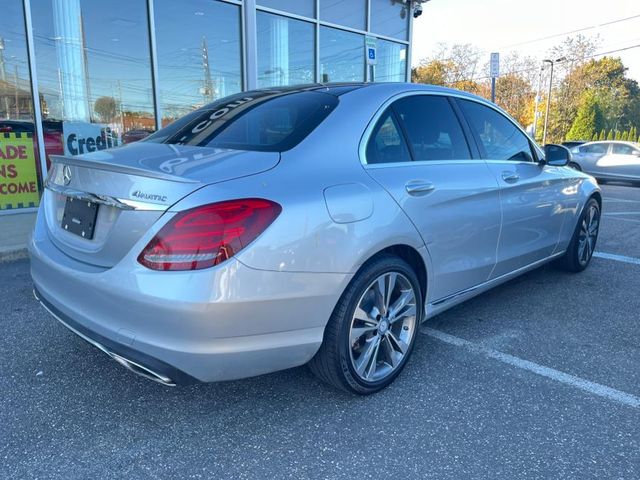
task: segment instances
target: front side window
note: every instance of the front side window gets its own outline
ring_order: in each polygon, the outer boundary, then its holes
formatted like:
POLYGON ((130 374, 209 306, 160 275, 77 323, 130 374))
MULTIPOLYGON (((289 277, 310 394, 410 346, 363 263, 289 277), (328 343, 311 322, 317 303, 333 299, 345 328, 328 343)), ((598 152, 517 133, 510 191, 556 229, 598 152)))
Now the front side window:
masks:
POLYGON ((510 120, 495 110, 474 101, 458 100, 460 106, 469 124, 479 143, 479 147, 483 158, 494 160, 503 160, 533 162, 534 158, 530 142, 527 136, 510 120))
POLYGON ((400 99, 393 104, 394 109, 400 118, 405 128, 415 161, 454 160, 460 160, 471 159, 471 155, 461 126, 447 98, 433 95, 415 95, 400 99))
POLYGON ((265 90, 235 95, 213 103, 191 113, 165 128, 148 137, 146 141, 161 143, 247 150, 280 152, 291 149, 301 141, 331 113, 338 103, 337 97, 325 93, 309 91, 265 90))
POLYGON ((583 147, 581 147, 581 151, 582 153, 593 154, 599 154, 603 155, 607 153, 608 148, 608 144, 594 144, 590 145, 587 145, 583 147))
POLYGON ((410 153, 405 142, 399 126, 391 109, 387 109, 378 122, 370 138, 367 146, 366 155, 368 164, 377 164, 406 162, 411 161, 410 153))

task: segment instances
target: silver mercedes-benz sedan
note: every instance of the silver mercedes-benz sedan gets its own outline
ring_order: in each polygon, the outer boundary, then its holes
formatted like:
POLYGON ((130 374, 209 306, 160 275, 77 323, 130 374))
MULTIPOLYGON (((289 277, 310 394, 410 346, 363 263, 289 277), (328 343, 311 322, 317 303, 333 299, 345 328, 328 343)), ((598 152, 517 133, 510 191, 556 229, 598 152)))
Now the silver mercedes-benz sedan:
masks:
POLYGON ((572 158, 569 165, 574 168, 585 172, 603 181, 609 180, 633 182, 640 183, 640 143, 625 141, 597 141, 583 144, 572 148, 572 158))
POLYGON ((486 100, 454 90, 411 84, 340 84, 253 91, 229 97, 197 110, 138 143, 85 155, 54 158, 30 245, 32 274, 37 299, 64 325, 132 371, 167 385, 196 380, 205 382, 243 378, 306 364, 324 381, 348 391, 366 395, 387 386, 400 373, 412 352, 420 322, 522 273, 554 260, 568 270, 579 272, 588 266, 597 240, 602 197, 594 178, 565 166, 570 153, 562 146, 537 147, 511 118, 486 100))

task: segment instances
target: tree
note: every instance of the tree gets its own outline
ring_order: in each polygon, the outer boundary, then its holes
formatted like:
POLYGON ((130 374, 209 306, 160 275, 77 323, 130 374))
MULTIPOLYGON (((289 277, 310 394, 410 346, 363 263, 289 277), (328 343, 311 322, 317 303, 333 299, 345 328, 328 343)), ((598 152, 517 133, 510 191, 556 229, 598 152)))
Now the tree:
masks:
POLYGON ((620 131, 616 130, 615 133, 615 137, 614 135, 615 140, 621 140, 621 135, 620 131))
POLYGON ((608 140, 612 140, 614 139, 613 130, 609 130, 608 134, 606 138, 608 140))
POLYGON ((629 137, 629 135, 628 131, 624 131, 621 136, 621 140, 623 141, 627 141, 629 137))
POLYGON ((112 97, 103 96, 99 98, 95 101, 94 108, 95 113, 98 115, 100 121, 104 123, 112 123, 117 115, 117 105, 116 100, 112 97))
POLYGON ((566 137, 569 140, 587 140, 593 138, 594 134, 602 129, 604 122, 601 109, 596 96, 593 91, 586 91, 583 97, 575 119, 566 137))
POLYGON ((600 132, 598 139, 600 141, 601 141, 605 140, 606 136, 606 132, 605 129, 602 129, 600 132))

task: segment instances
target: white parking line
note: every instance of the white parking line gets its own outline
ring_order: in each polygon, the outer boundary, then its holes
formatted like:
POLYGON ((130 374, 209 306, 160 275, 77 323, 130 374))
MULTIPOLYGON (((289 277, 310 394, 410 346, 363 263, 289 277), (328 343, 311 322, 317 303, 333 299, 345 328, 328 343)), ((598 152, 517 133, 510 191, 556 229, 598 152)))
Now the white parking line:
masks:
POLYGON ((630 394, 593 382, 547 367, 484 346, 434 329, 425 327, 421 331, 427 335, 437 339, 448 344, 464 348, 474 353, 483 355, 515 367, 529 371, 536 374, 559 382, 598 396, 635 408, 640 408, 640 398, 630 394))
POLYGON ((593 256, 595 257, 627 263, 636 265, 640 265, 640 259, 638 258, 620 255, 607 253, 603 252, 594 252, 593 256))
POLYGON ((629 212, 606 212, 603 214, 609 216, 620 215, 636 215, 640 214, 640 211, 633 211, 629 212))
POLYGON ((603 200, 606 202, 610 202, 629 203, 640 203, 640 200, 625 199, 609 198, 604 198, 603 200))

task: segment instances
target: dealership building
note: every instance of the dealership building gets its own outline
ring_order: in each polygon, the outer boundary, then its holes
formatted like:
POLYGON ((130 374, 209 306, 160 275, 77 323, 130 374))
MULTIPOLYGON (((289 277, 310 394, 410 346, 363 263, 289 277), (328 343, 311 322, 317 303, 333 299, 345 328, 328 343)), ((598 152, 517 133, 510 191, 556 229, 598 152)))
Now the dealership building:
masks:
POLYGON ((423 0, 112 0, 103 3, 93 0, 3 0, 0 18, 0 214, 33 212, 38 204, 49 155, 74 155, 135 141, 191 111, 224 96, 251 89, 322 82, 406 81, 410 78, 411 26, 423 0))

